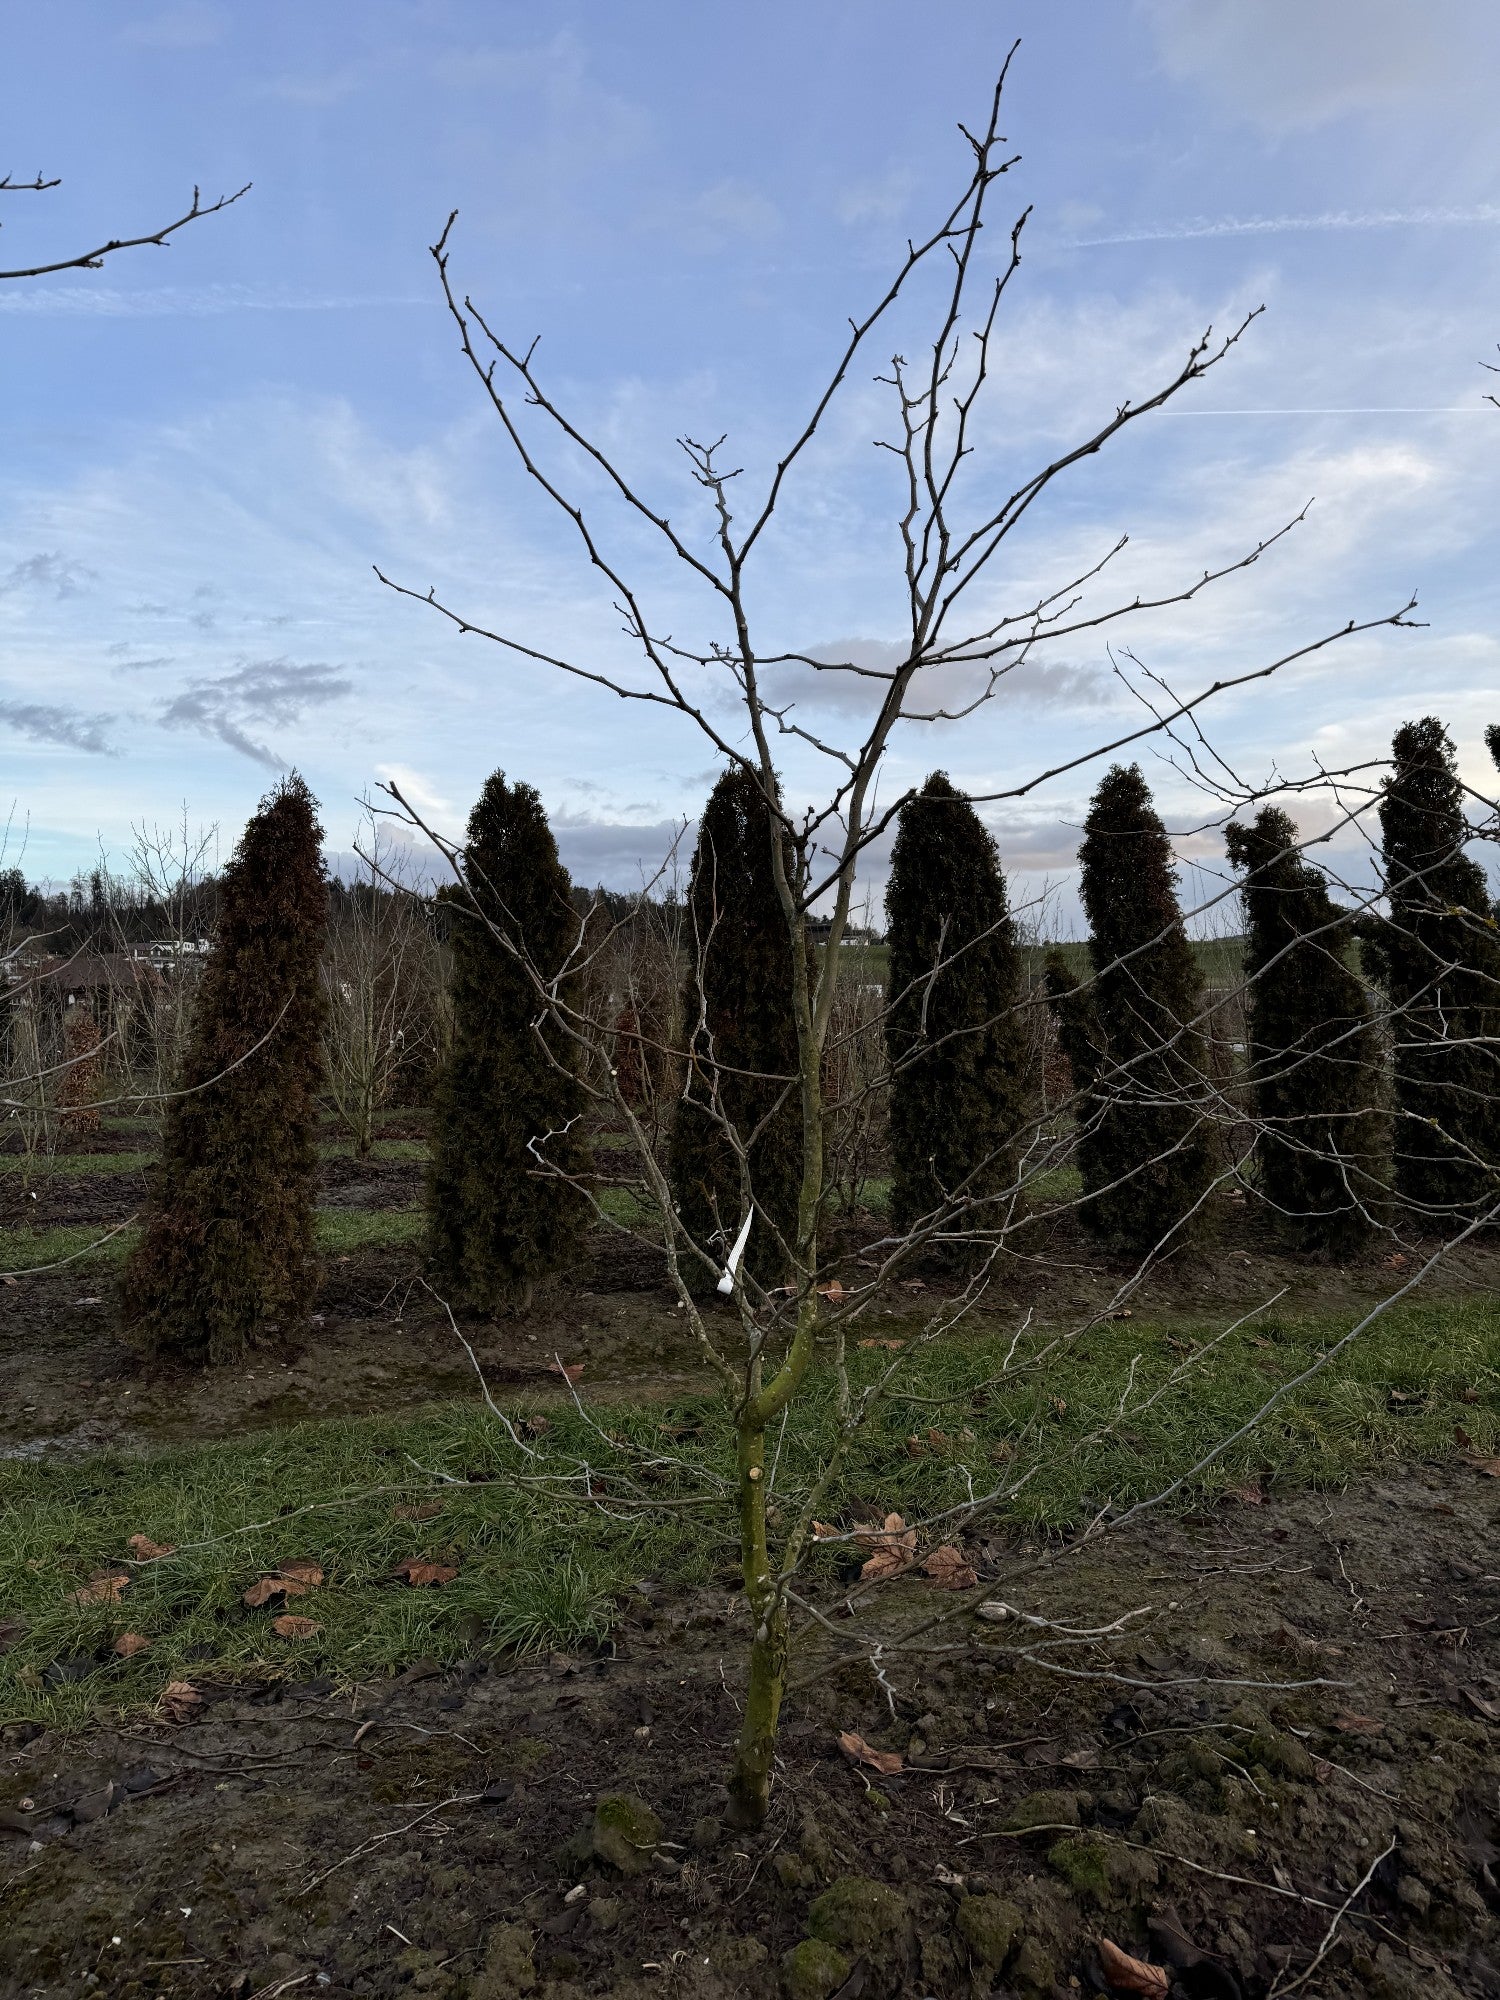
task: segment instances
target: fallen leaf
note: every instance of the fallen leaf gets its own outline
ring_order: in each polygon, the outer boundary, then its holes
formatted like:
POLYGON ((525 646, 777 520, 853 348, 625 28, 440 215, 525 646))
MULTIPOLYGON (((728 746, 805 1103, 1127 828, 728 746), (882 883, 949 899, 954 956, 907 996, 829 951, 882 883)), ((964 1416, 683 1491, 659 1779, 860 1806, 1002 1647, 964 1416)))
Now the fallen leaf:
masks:
POLYGON ((812 1526, 814 1540, 826 1540, 839 1538, 843 1531, 832 1525, 814 1520, 812 1526))
POLYGON ((978 1581, 976 1572, 953 1545, 942 1545, 932 1550, 921 1564, 922 1571, 942 1590, 964 1590, 974 1587, 978 1581))
POLYGON ((916 1558, 916 1529, 907 1529, 901 1514, 892 1512, 887 1515, 882 1526, 856 1526, 855 1539, 858 1544, 873 1551, 861 1569, 861 1580, 871 1582, 889 1579, 911 1567, 916 1558))
POLYGON ((438 1564, 426 1559, 410 1558, 396 1566, 394 1574, 404 1577, 408 1584, 414 1587, 435 1586, 451 1581, 458 1573, 457 1568, 438 1564))
POLYGON ((1475 1470, 1482 1475, 1494 1478, 1500 1478, 1500 1457, 1489 1459, 1476 1459, 1471 1461, 1475 1470))
POLYGON ((1170 1976, 1167 1970, 1131 1956, 1104 1937, 1098 1940, 1097 1949, 1101 1967, 1108 1985, 1115 1991, 1144 1996, 1158 1996, 1163 2000, 1169 1991, 1170 1976))
POLYGON ((127 1574, 115 1572, 97 1572, 86 1584, 72 1594, 74 1601, 84 1605, 119 1601, 130 1580, 127 1574))
POLYGON ((1075 1769, 1096 1769, 1099 1763, 1099 1754, 1096 1748, 1085 1746, 1066 1753, 1060 1761, 1064 1767, 1075 1769))
POLYGON ((988 1456, 991 1463, 1004 1464, 1015 1456, 1016 1447, 1011 1440, 1002 1438, 996 1441, 990 1446, 988 1456))
POLYGON ((919 1279, 901 1281, 901 1288, 913 1292, 920 1292, 927 1289, 926 1282, 919 1279))
POLYGON ((320 1623, 305 1616, 287 1613, 272 1619, 272 1629, 278 1636, 288 1639, 301 1639, 311 1637, 323 1629, 320 1623))
POLYGON ((1372 1735, 1382 1733, 1383 1725, 1379 1720, 1366 1715, 1343 1711, 1334 1717, 1332 1727, 1342 1733, 1372 1735))
POLYGON ((552 1365, 553 1370, 558 1373, 571 1385, 576 1385, 584 1373, 586 1364, 582 1362, 568 1365, 563 1364, 560 1359, 554 1358, 552 1365))
POLYGON ((1493 1722, 1500 1722, 1500 1705, 1482 1697, 1473 1689, 1466 1687, 1462 1691, 1464 1698, 1477 1713, 1487 1720, 1493 1722))
POLYGON ((155 1561, 169 1556, 175 1552, 175 1545, 158 1544, 142 1533, 130 1535, 126 1545, 135 1559, 140 1562, 155 1561))
POLYGON ((881 1349, 893 1352, 899 1352, 906 1344, 903 1340, 892 1338, 862 1338, 857 1343, 858 1348, 866 1350, 881 1349))
POLYGON ((1478 1404, 1481 1400, 1480 1390, 1471 1386, 1464 1389, 1460 1392, 1459 1401, 1468 1405, 1478 1404))
POLYGON ((439 1497, 419 1502, 399 1503, 392 1508, 392 1518, 398 1520, 430 1520, 441 1512, 444 1503, 439 1497))
POLYGON ((840 1745, 852 1762, 865 1764, 883 1774, 890 1775, 900 1772, 904 1767, 904 1760, 899 1753, 879 1750, 868 1744, 862 1736, 854 1732, 842 1731, 839 1737, 840 1745))
POLYGON ((1405 1268, 1409 1261, 1408 1255, 1397 1252, 1391 1254, 1384 1260, 1387 1267, 1397 1269, 1405 1268))
POLYGON ((167 1720, 178 1723, 188 1721, 202 1705, 203 1698, 200 1692, 187 1681, 171 1681, 163 1690, 159 1700, 159 1707, 167 1720))
POLYGON ((112 1649, 116 1655, 128 1659, 148 1649, 151 1643, 149 1639, 139 1633, 127 1632, 120 1635, 115 1641, 112 1649))
POLYGON ((842 1302, 845 1296, 844 1288, 838 1279, 834 1279, 828 1285, 817 1287, 818 1295, 832 1304, 836 1305, 842 1302))
POLYGON ((277 1575, 301 1584, 305 1588, 312 1588, 322 1584, 324 1577, 323 1569, 316 1561, 309 1559, 293 1559, 277 1566, 277 1575))
POLYGON ((946 1452, 951 1450, 951 1440, 947 1433, 938 1428, 930 1427, 927 1433, 927 1442, 935 1452, 946 1452))
POLYGON ((1455 1440, 1462 1450, 1468 1451, 1473 1449, 1473 1440, 1469 1433, 1460 1425, 1455 1425, 1454 1430, 1455 1440))
POLYGON ((276 1597, 290 1597, 306 1593, 308 1586, 294 1578, 276 1577, 262 1577, 242 1594, 242 1601, 248 1608, 260 1608, 276 1597))
POLYGON ((19 1638, 24 1635, 27 1628, 18 1620, 0 1620, 0 1654, 4 1653, 19 1638))
POLYGON ((924 1442, 913 1433, 906 1440, 906 1449, 908 1456, 915 1458, 925 1456, 928 1448, 924 1442))
POLYGON ((1065 1399, 1054 1396, 1051 1400, 1051 1407, 1055 1416, 1061 1419, 1066 1415, 1068 1406, 1065 1399))
POLYGON ((1125 1306, 1110 1313, 1109 1318, 1113 1321, 1123 1321, 1133 1317, 1133 1310, 1125 1306))
POLYGON ((543 1415, 533 1415, 526 1420, 523 1426, 524 1430, 532 1437, 541 1437, 551 1430, 551 1421, 543 1415))
POLYGON ((1265 1502, 1265 1495, 1259 1484, 1249 1484, 1243 1486, 1227 1489, 1225 1498, 1235 1500, 1246 1506, 1263 1506, 1265 1502))

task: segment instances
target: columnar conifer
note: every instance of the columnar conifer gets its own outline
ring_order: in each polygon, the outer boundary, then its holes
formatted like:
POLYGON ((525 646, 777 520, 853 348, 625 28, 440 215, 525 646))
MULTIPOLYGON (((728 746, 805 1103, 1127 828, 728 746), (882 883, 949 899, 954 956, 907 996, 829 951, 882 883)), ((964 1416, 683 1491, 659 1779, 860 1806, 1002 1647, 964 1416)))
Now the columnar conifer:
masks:
POLYGON ((668 1164, 678 1211, 689 1234, 705 1249, 719 1235, 718 1255, 735 1236, 743 1218, 741 1165, 724 1121, 747 1148, 756 1215, 747 1252, 748 1267, 765 1282, 779 1282, 786 1266, 774 1232, 789 1246, 794 1242, 802 1156, 797 1037, 791 1003, 791 945, 773 874, 771 816, 754 772, 735 764, 716 783, 702 815, 690 876, 686 945, 689 961, 681 1012, 687 1060, 684 1093, 675 1114, 668 1164))
POLYGON ((1067 969, 1054 960, 1048 982, 1059 1005, 1059 1026, 1080 1094, 1078 1164, 1084 1184, 1083 1221, 1100 1239, 1134 1250, 1148 1249, 1188 1222, 1212 1178, 1201 1036, 1195 1026, 1202 1008, 1201 978, 1181 919, 1170 843, 1139 768, 1115 766, 1103 778, 1087 816, 1080 854, 1082 902, 1090 923, 1091 981, 1069 994, 1067 969))
POLYGON ((1247 922, 1248 1041, 1249 1079, 1257 1125, 1256 1150, 1263 1193, 1296 1237, 1307 1245, 1340 1250, 1356 1246, 1369 1232, 1368 1209, 1382 1198, 1384 1122, 1379 1112, 1380 1056, 1362 982, 1349 960, 1353 940, 1349 914, 1334 906, 1323 876, 1297 852, 1297 829, 1285 811, 1266 806, 1250 825, 1230 825, 1226 838, 1229 859, 1243 874, 1242 895, 1247 922))
POLYGON ((1008 1183, 1014 1170, 1014 1139, 1023 1119, 1025 1035, 1020 1012, 1021 960, 996 846, 967 797, 936 771, 900 812, 886 901, 889 945, 889 1006, 886 1035, 889 1064, 893 1228, 902 1233, 955 1193, 980 1200, 1008 1183))
POLYGON ((1500 944, 1483 869, 1464 852, 1467 824, 1450 741, 1438 718, 1428 717, 1398 729, 1380 807, 1388 917, 1370 929, 1374 961, 1386 984, 1393 1018, 1396 1190, 1406 1202, 1437 1217, 1496 1197, 1500 1152, 1500 944))
MULTIPOLYGON (((587 1201, 567 1177, 587 1170, 588 1156, 577 1122, 584 1105, 572 1044, 554 1023, 546 1024, 534 974, 549 982, 562 973, 581 926, 540 798, 532 787, 492 774, 468 821, 462 885, 447 892, 451 962, 452 1041, 434 1091, 428 1186, 429 1240, 436 1282, 453 1301, 488 1311, 529 1303, 536 1282, 563 1267, 576 1252, 587 1222, 587 1201)), ((563 981, 563 1003, 577 999, 576 980, 563 981)))
POLYGON ((160 1162, 151 1175, 143 1239, 127 1263, 122 1288, 123 1315, 144 1345, 204 1362, 229 1362, 302 1322, 315 1288, 316 1101, 323 1074, 321 1040, 324 1006, 318 971, 329 902, 315 802, 295 773, 264 799, 221 878, 217 932, 198 990, 179 1092, 166 1102, 160 1162))

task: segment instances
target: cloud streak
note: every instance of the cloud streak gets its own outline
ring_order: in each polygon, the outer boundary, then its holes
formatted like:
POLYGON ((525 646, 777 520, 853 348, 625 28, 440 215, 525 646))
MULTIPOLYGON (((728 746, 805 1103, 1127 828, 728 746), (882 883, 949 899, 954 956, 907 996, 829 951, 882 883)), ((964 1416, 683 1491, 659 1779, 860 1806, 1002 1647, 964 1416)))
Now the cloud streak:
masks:
POLYGON ((1385 228, 1488 227, 1500 224, 1500 204, 1484 203, 1463 207, 1427 207, 1362 211, 1340 210, 1314 214, 1243 217, 1196 218, 1101 235, 1063 239, 1064 248, 1081 249, 1119 245, 1282 234, 1380 230, 1385 228))
POLYGON ((86 716, 62 706, 28 703, 0 697, 0 727, 8 727, 32 741, 79 750, 96 755, 116 754, 105 733, 107 727, 115 718, 111 715, 86 716))
POLYGON ((9 288, 0 294, 0 313, 36 317, 130 318, 199 318, 249 312, 323 312, 427 306, 431 300, 414 295, 363 296, 310 294, 227 283, 198 287, 156 287, 128 290, 116 287, 95 287, 82 284, 9 288))
POLYGON ((332 702, 352 692, 353 681, 333 667, 320 663, 303 664, 285 659, 248 662, 229 674, 197 678, 163 706, 159 718, 168 728, 186 728, 214 738, 274 771, 285 768, 285 759, 249 732, 264 726, 287 727, 296 725, 309 708, 332 702))

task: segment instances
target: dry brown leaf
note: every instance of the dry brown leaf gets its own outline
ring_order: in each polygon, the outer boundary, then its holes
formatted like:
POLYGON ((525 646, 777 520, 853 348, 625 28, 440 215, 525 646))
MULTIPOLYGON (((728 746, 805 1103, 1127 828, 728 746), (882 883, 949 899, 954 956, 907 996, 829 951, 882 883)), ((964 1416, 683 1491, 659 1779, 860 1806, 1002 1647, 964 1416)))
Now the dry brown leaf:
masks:
POLYGON ((951 1545, 942 1545, 932 1550, 921 1564, 922 1571, 942 1590, 964 1590, 974 1587, 978 1581, 977 1574, 958 1549, 951 1545))
POLYGON ((309 1586, 292 1578, 278 1577, 263 1577, 243 1592, 242 1601, 248 1608, 260 1608, 276 1597, 289 1597, 304 1594, 309 1586))
POLYGON ((399 1503, 392 1508, 392 1518, 396 1520, 429 1520, 441 1512, 444 1503, 440 1497, 419 1502, 399 1503))
POLYGON ((951 1440, 947 1433, 938 1428, 930 1427, 927 1433, 927 1442, 934 1451, 942 1453, 951 1451, 951 1440))
POLYGON ((838 1279, 834 1279, 828 1285, 817 1287, 818 1295, 834 1305, 841 1303, 845 1296, 844 1288, 838 1279))
POLYGON ((184 1681, 171 1681, 163 1690, 159 1700, 159 1707, 167 1720, 179 1723, 187 1721, 195 1715, 204 1700, 201 1693, 189 1683, 184 1681))
POLYGON ((1454 1438, 1461 1449, 1467 1451, 1472 1450, 1473 1442, 1472 1438, 1462 1425, 1454 1425, 1454 1438))
POLYGON ((554 1358, 552 1365, 553 1370, 560 1373, 570 1385, 576 1385, 584 1373, 586 1364, 582 1362, 574 1364, 564 1364, 558 1359, 554 1358))
POLYGON ((324 1571, 316 1561, 309 1559, 293 1559, 277 1566, 278 1576, 294 1581, 306 1589, 318 1586, 324 1581, 324 1571))
POLYGON ((1481 1393, 1477 1388, 1470 1386, 1460 1392, 1459 1401, 1468 1405, 1477 1405, 1481 1400, 1481 1393))
POLYGON ((1065 1417, 1068 1406, 1067 1402, 1064 1398, 1053 1396, 1051 1400, 1051 1408, 1058 1419, 1065 1417))
POLYGON ((1141 1960, 1127 1953, 1107 1939, 1099 1938, 1097 1945, 1098 1958, 1107 1983, 1114 1991, 1143 1996, 1153 1996, 1155 2000, 1164 2000, 1169 1991, 1170 1975, 1166 1969, 1141 1960))
POLYGON ((545 1435, 551 1428, 550 1420, 543 1415, 533 1415, 525 1421, 523 1428, 530 1436, 537 1437, 545 1435))
POLYGON ((272 1619, 272 1629, 278 1636, 288 1639, 301 1639, 311 1637, 323 1629, 320 1623, 305 1616, 287 1613, 272 1619))
POLYGON ((112 1602, 118 1602, 130 1579, 126 1573, 100 1571, 96 1573, 86 1584, 72 1594, 74 1601, 82 1605, 112 1602))
POLYGON ((1382 1732, 1384 1726, 1379 1720, 1366 1715, 1344 1711, 1334 1717, 1332 1726, 1341 1733, 1374 1735, 1382 1732))
POLYGON ((814 1540, 822 1540, 835 1539, 841 1537, 842 1531, 835 1526, 814 1520, 812 1526, 814 1540))
POLYGON ((1265 1494, 1259 1485, 1253 1483, 1231 1488, 1226 1490, 1225 1498, 1234 1500, 1246 1506, 1263 1506, 1265 1502, 1265 1494))
POLYGON ((893 1338, 862 1338, 857 1343, 858 1348, 866 1350, 880 1349, 898 1353, 905 1345, 904 1340, 893 1338))
POLYGON ((864 1764, 885 1775, 892 1775, 904 1769, 904 1760, 899 1753, 879 1750, 868 1744, 861 1735, 850 1731, 841 1731, 839 1737, 840 1745, 852 1762, 864 1764))
POLYGON ((149 1639, 139 1633, 125 1632, 116 1639, 112 1649, 116 1655, 128 1659, 148 1649, 151 1643, 149 1639))
POLYGON ((1472 1461, 1475 1470, 1482 1475, 1494 1478, 1500 1478, 1500 1457, 1489 1459, 1476 1459, 1472 1461))
POLYGON ((135 1533, 128 1538, 126 1546, 137 1561, 146 1562, 162 1559, 175 1552, 175 1545, 158 1544, 142 1533, 135 1533))
POLYGON ((906 1454, 912 1458, 926 1456, 928 1448, 924 1442, 913 1433, 906 1440, 906 1454))
POLYGON ((856 1526, 855 1540, 858 1544, 873 1551, 861 1569, 861 1579, 870 1582, 885 1580, 900 1574, 912 1566, 916 1558, 916 1529, 907 1529, 900 1513, 891 1512, 887 1515, 882 1526, 866 1525, 856 1526))
POLYGON ((408 1584, 414 1587, 437 1586, 452 1580, 458 1573, 456 1568, 439 1564, 426 1559, 410 1558, 398 1565, 394 1573, 405 1578, 408 1584))

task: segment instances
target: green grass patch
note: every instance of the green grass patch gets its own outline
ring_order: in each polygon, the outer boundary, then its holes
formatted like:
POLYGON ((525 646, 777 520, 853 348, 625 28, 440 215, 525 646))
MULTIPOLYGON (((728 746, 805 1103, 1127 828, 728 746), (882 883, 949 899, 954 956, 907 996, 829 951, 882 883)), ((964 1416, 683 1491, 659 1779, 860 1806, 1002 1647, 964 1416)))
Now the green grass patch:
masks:
MULTIPOLYGON (((107 1237, 106 1227, 95 1223, 36 1229, 17 1228, 0 1230, 0 1273, 15 1273, 70 1259, 80 1267, 117 1261, 125 1255, 140 1235, 136 1224, 107 1237)), ((317 1248, 324 1253, 341 1254, 368 1247, 403 1247, 420 1241, 426 1221, 421 1209, 320 1209, 316 1225, 317 1248)))
MULTIPOLYGON (((633 1582, 733 1584, 736 1572, 730 1417, 717 1399, 663 1406, 549 1404, 535 1459, 520 1451, 478 1401, 438 1406, 409 1417, 331 1421, 148 1455, 104 1454, 80 1463, 0 1462, 0 1608, 20 1628, 0 1660, 0 1716, 63 1720, 154 1697, 166 1680, 217 1671, 379 1673, 424 1655, 453 1660, 485 1647, 579 1646, 602 1634, 633 1582), (246 1607, 245 1589, 296 1558, 318 1562, 326 1581, 289 1605, 321 1628, 300 1642, 277 1638, 270 1620, 282 1606, 246 1607), (659 1455, 648 1491, 661 1509, 632 1515, 624 1504, 633 1445, 659 1455), (78 1602, 75 1595, 98 1571, 129 1576, 118 1602, 78 1602), (135 1532, 178 1548, 171 1558, 131 1568, 121 1561, 135 1532), (433 1588, 412 1588, 396 1571, 408 1558, 437 1563, 455 1574, 433 1588), (111 1650, 125 1630, 148 1637, 150 1649, 127 1662, 111 1650), (586 1498, 580 1466, 606 1481, 609 1511, 586 1498)), ((1345 1332, 1347 1318, 1262 1319, 1223 1341, 1157 1404, 1146 1401, 1217 1330, 1212 1320, 1104 1324, 1068 1351, 1040 1360, 1045 1329, 1026 1335, 1034 1370, 997 1384, 1009 1330, 923 1351, 861 1440, 819 1513, 837 1521, 892 1507, 914 1522, 1001 1486, 1020 1485, 994 1512, 1015 1528, 1054 1530, 1160 1491, 1345 1332), (1135 1383, 1120 1425, 1100 1442, 1093 1435, 1113 1418, 1133 1366, 1135 1383)), ((1450 1455, 1459 1425, 1481 1453, 1500 1450, 1500 1301, 1478 1299, 1395 1310, 1179 1494, 1173 1505, 1193 1506, 1269 1471, 1275 1487, 1337 1482, 1385 1464, 1450 1455)), ((820 1374, 781 1444, 776 1495, 785 1510, 807 1491, 833 1431, 830 1384, 820 1374)), ((811 1559, 831 1579, 851 1567, 848 1545, 829 1545, 811 1559)), ((886 1350, 853 1353, 862 1380, 891 1359, 886 1350)), ((877 1330, 898 1338, 915 1323, 891 1318, 877 1330)))
POLYGON ((323 1209, 318 1212, 316 1236, 318 1249, 324 1253, 341 1254, 368 1247, 404 1247, 421 1242, 426 1226, 425 1212, 420 1209, 362 1209, 323 1209))
POLYGON ((153 1152, 127 1151, 84 1153, 36 1154, 30 1157, 16 1153, 0 1153, 0 1173, 38 1179, 138 1172, 150 1165, 156 1156, 153 1152))

